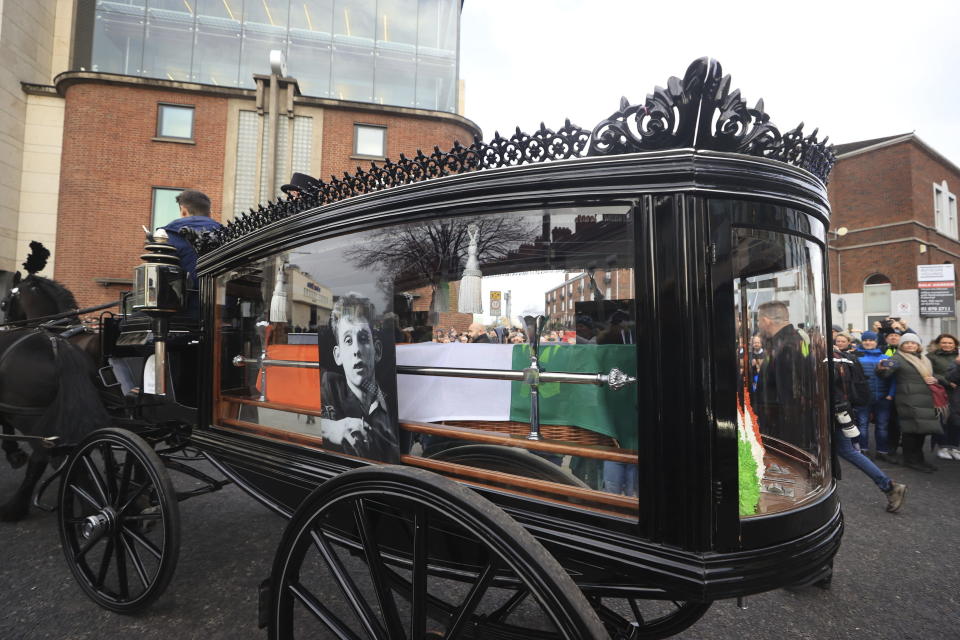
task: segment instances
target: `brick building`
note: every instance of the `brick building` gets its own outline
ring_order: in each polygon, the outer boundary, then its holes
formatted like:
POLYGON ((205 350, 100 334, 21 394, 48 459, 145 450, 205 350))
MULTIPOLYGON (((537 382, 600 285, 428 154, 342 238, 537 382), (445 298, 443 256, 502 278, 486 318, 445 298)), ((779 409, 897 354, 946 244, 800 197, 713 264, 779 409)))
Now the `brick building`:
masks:
POLYGON ((11 114, 0 112, 0 141, 16 139, 0 160, 9 165, 1 186, 12 193, 0 206, 0 273, 14 271, 25 257, 29 240, 40 240, 54 252, 43 275, 61 280, 84 306, 112 300, 131 285, 132 268, 139 262, 143 226, 160 227, 178 214, 173 198, 183 188, 201 189, 211 197, 214 217, 223 221, 280 194, 279 188, 296 171, 325 178, 406 153, 471 142, 479 127, 463 116, 458 76, 459 0, 325 0, 244 2, 240 0, 8 0, 3 7, 0 62, 15 73, 0 74, 0 91, 19 100, 11 114), (6 33, 29 26, 40 44, 10 49, 6 33), (284 52, 284 59, 270 58, 273 50, 284 52), (37 54, 25 61, 24 50, 37 54))
POLYGON ((960 187, 960 168, 912 133, 835 146, 838 161, 831 175, 829 194, 832 212, 829 259, 835 322, 853 330, 863 330, 877 319, 888 316, 900 316, 927 341, 942 331, 957 332, 956 312, 940 317, 921 314, 917 273, 918 265, 953 265, 955 274, 960 263, 960 232, 958 228, 956 192, 960 187))
POLYGON ((567 273, 565 282, 545 292, 545 312, 551 321, 567 329, 574 329, 577 312, 577 303, 591 302, 598 298, 603 300, 614 301, 633 299, 634 295, 633 270, 616 267, 615 269, 598 269, 591 274, 586 272, 567 273))

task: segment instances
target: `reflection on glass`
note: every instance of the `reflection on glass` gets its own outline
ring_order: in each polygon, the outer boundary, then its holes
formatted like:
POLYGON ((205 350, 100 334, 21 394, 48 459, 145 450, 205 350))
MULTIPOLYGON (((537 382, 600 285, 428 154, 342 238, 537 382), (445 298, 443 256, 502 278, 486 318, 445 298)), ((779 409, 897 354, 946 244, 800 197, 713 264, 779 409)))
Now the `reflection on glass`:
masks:
POLYGON ((93 48, 91 54, 90 69, 100 72, 133 75, 140 75, 142 60, 144 32, 146 18, 145 9, 145 0, 119 0, 115 1, 97 0, 94 18, 93 48))
POLYGON ((604 374, 615 368, 636 376, 636 323, 633 278, 633 211, 629 204, 529 211, 417 222, 320 241, 254 263, 218 277, 217 343, 221 354, 218 421, 221 425, 291 439, 332 452, 388 461, 394 444, 402 462, 444 471, 479 482, 516 489, 511 478, 519 475, 535 481, 522 484, 525 492, 617 513, 637 513, 637 387, 617 391, 593 385, 550 382, 537 387, 541 441, 529 440, 534 398, 529 385, 508 376, 531 366, 531 339, 538 340, 538 361, 546 372, 604 374), (498 370, 505 379, 396 374, 396 366, 498 370), (525 333, 523 316, 547 316, 540 337, 525 333), (358 322, 337 322, 338 308, 353 306, 358 322), (556 292, 581 283, 564 300, 563 311, 557 305, 556 292), (383 427, 394 414, 397 432, 383 427), (465 266, 473 251, 478 269, 465 266), (237 355, 244 357, 244 368, 231 364, 237 355), (395 441, 373 435, 396 433, 395 441))
POLYGON ((190 81, 194 37, 195 19, 192 2, 169 0, 151 0, 147 7, 147 23, 145 35, 143 59, 143 74, 152 77, 181 81, 190 81))
POLYGON ((375 68, 374 101, 381 104, 409 107, 416 107, 416 59, 412 45, 396 45, 389 43, 378 42, 375 58, 375 68))
POLYGON ((287 55, 289 75, 297 79, 304 95, 425 108, 451 112, 456 108, 459 2, 455 0, 248 0, 102 0, 77 10, 94 12, 95 26, 90 60, 77 60, 77 64, 98 71, 199 82, 221 86, 254 87, 252 75, 269 73, 269 50, 280 49, 287 55))
POLYGON ((333 98, 340 100, 348 100, 366 102, 373 102, 373 51, 344 45, 334 45, 332 63, 331 93, 333 98))
POLYGON ((824 360, 826 356, 825 318, 823 304, 823 262, 819 245, 798 237, 755 229, 735 229, 733 251, 735 308, 738 331, 740 390, 738 398, 740 445, 740 509, 742 515, 763 514, 792 508, 817 494, 828 478, 829 456, 819 445, 827 441, 825 432, 827 420, 824 360))
POLYGON ((383 43, 390 43, 396 45, 417 45, 418 13, 418 0, 379 0, 377 6, 376 38, 379 46, 383 43))
POLYGON ((253 86, 253 74, 270 74, 270 51, 276 49, 287 53, 288 2, 251 2, 244 2, 244 11, 240 68, 240 80, 242 86, 253 86))
POLYGON ((220 86, 238 86, 238 69, 241 45, 241 33, 242 3, 237 0, 196 0, 196 40, 192 71, 192 81, 220 86))
POLYGON ((295 1, 291 3, 289 36, 288 74, 297 79, 301 92, 306 95, 331 98, 330 89, 332 28, 334 0, 307 0, 300 2, 295 1))
POLYGON ((418 108, 434 110, 449 110, 445 107, 455 101, 456 90, 455 59, 449 58, 439 58, 421 55, 418 59, 417 73, 416 104, 418 108))

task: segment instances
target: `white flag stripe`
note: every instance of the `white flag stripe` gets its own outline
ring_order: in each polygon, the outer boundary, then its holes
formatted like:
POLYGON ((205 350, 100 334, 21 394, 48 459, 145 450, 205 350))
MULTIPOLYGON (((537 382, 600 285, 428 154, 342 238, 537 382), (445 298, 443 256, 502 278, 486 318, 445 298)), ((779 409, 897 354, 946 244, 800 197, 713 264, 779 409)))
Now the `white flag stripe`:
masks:
MULTIPOLYGON (((429 422, 438 422, 444 420, 483 420, 506 421, 510 417, 511 383, 507 381, 409 375, 398 375, 399 419, 429 422)), ((397 365, 414 366, 502 369, 511 370, 513 345, 495 344, 435 343, 431 342, 396 346, 397 365)))

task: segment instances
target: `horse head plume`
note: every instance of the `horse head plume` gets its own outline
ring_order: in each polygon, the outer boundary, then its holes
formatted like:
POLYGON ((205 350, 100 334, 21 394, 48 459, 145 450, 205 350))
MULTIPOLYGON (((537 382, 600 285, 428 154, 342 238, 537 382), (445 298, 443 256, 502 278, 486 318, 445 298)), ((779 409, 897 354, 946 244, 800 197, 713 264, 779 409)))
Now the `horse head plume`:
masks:
POLYGON ((26 260, 22 265, 30 276, 44 269, 51 252, 38 241, 30 241, 30 247, 31 251, 28 255, 26 260))

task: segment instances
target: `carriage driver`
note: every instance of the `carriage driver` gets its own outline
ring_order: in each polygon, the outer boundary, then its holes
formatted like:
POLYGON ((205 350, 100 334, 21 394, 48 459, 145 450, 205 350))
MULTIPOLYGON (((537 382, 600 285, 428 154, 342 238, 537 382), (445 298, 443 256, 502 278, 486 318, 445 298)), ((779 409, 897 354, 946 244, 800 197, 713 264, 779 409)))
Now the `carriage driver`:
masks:
POLYGON ((176 249, 182 268, 188 273, 189 281, 189 288, 196 289, 197 285, 196 271, 197 255, 192 245, 178 233, 181 229, 189 228, 199 234, 205 232, 222 228, 221 224, 210 217, 211 202, 209 197, 200 191, 187 189, 176 196, 176 201, 179 206, 180 217, 162 228, 169 233, 169 241, 176 249))

